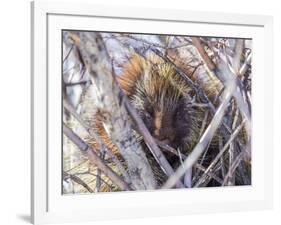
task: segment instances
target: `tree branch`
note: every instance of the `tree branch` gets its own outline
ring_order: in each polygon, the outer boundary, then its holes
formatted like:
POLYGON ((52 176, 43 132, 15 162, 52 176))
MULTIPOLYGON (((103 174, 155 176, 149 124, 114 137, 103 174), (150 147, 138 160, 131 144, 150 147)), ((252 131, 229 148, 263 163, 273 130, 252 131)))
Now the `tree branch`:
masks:
POLYGON ((63 170, 63 175, 64 177, 68 177, 74 181, 75 182, 79 184, 85 188, 88 192, 92 193, 94 192, 90 187, 89 185, 88 185, 81 179, 77 176, 73 174, 70 174, 64 171, 63 170))

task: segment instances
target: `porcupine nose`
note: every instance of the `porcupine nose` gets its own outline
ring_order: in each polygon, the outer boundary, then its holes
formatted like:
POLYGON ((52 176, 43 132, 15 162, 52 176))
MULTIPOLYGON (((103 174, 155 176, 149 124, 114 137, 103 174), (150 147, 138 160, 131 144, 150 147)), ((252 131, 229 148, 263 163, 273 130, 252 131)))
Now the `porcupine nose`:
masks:
POLYGON ((155 137, 155 138, 164 143, 170 145, 174 142, 175 138, 175 134, 173 129, 167 128, 162 128, 160 132, 158 134, 154 135, 155 137))
POLYGON ((175 130, 173 129, 171 115, 167 113, 163 113, 163 111, 156 111, 154 115, 155 115, 154 125, 155 129, 153 133, 153 136, 160 141, 161 141, 169 145, 171 145, 175 139, 176 135, 175 134, 175 130))

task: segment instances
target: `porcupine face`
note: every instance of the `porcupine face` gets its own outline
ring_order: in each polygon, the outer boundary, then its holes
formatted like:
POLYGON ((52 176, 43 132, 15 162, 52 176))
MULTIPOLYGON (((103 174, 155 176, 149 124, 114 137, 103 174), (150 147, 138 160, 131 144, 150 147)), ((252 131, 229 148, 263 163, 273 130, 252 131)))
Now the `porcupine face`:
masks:
POLYGON ((129 98, 141 117, 152 135, 157 139, 169 145, 174 148, 179 148, 182 152, 186 152, 193 144, 196 134, 198 126, 196 122, 196 112, 192 109, 188 103, 190 103, 189 89, 185 82, 176 72, 171 65, 161 62, 163 63, 147 63, 142 68, 141 74, 135 82, 134 87, 134 92, 129 98))
MULTIPOLYGON (((189 120, 189 114, 184 112, 183 108, 185 100, 182 96, 177 102, 174 102, 174 105, 169 105, 168 102, 162 102, 165 104, 157 104, 157 103, 152 106, 149 102, 144 105, 143 110, 139 110, 139 114, 140 114, 144 122, 153 136, 157 139, 175 148, 184 147, 185 141, 185 137, 188 136, 189 131, 190 127, 189 120)), ((162 97, 165 99, 165 96, 162 97)))

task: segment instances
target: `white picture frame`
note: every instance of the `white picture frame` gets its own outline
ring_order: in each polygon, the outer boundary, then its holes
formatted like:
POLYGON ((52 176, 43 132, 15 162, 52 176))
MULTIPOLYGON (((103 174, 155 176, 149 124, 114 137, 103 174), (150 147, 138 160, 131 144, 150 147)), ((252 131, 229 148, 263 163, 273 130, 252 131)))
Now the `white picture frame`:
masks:
POLYGON ((273 196, 273 104, 272 27, 272 16, 246 15, 200 12, 192 12, 180 10, 172 10, 137 8, 112 7, 82 3, 32 1, 32 126, 32 175, 32 191, 31 206, 32 220, 34 224, 67 222, 110 219, 178 215, 197 213, 265 209, 272 208, 273 196), (253 153, 253 184, 249 187, 233 187, 204 189, 155 191, 93 195, 62 196, 58 183, 61 179, 60 162, 59 154, 55 151, 57 143, 57 135, 61 130, 56 111, 60 112, 58 95, 60 90, 60 84, 54 74, 61 74, 59 64, 57 60, 60 56, 61 44, 60 37, 60 30, 65 29, 98 30, 125 31, 138 32, 136 31, 162 33, 165 28, 173 23, 170 33, 192 35, 226 35, 238 37, 252 37, 256 54, 253 58, 253 70, 257 76, 253 89, 253 132, 254 136, 252 145, 253 153), (182 27, 189 27, 188 32, 182 27), (111 202, 118 202, 118 204, 108 204, 111 202))

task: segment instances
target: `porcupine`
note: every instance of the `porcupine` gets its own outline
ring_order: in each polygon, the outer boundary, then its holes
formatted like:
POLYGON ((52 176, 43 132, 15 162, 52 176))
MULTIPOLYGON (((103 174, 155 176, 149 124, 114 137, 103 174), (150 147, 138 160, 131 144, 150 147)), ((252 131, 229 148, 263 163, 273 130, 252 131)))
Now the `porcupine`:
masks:
MULTIPOLYGON (((204 109, 192 104, 197 97, 194 91, 178 73, 173 65, 153 53, 145 57, 136 54, 130 58, 127 64, 123 65, 121 74, 117 79, 121 89, 127 95, 130 102, 144 122, 153 137, 158 140, 178 150, 178 152, 187 156, 198 142, 200 138, 200 131, 205 113, 204 109)), ((150 163, 159 187, 167 180, 167 177, 158 164, 146 146, 140 135, 136 133, 137 137, 142 143, 150 163)), ((96 114, 95 124, 95 128, 97 132, 101 137, 107 147, 113 150, 120 160, 123 161, 118 149, 111 141, 104 129, 98 114, 96 114)), ((181 163, 179 157, 173 154, 165 152, 164 154, 169 162, 175 170, 181 163)), ((217 134, 209 148, 214 151, 213 156, 217 155, 218 149, 217 134)), ((207 93, 212 93, 208 89, 207 93)), ((220 90, 215 90, 217 94, 220 90)), ((213 89, 215 86, 211 86, 213 89)))

